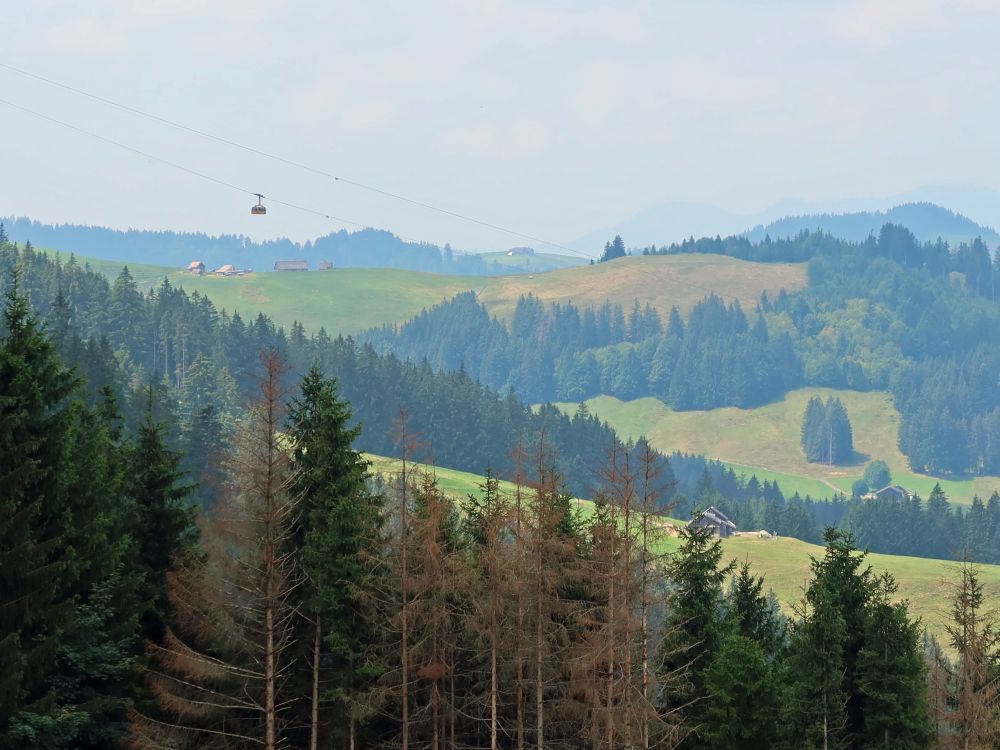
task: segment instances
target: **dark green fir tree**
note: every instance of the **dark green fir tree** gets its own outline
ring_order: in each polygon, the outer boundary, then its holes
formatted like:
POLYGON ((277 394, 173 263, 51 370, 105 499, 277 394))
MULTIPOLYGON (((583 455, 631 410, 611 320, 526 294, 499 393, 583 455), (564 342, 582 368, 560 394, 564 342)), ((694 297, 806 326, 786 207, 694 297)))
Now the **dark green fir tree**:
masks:
POLYGON ((296 492, 301 494, 302 562, 307 581, 301 592, 303 614, 313 623, 307 639, 315 699, 337 706, 325 725, 312 727, 319 737, 332 737, 336 746, 346 746, 358 731, 357 695, 370 677, 363 659, 376 632, 367 618, 363 592, 370 582, 372 556, 378 554, 382 521, 382 498, 368 489, 369 463, 353 446, 361 427, 352 425, 351 407, 339 397, 335 381, 326 378, 315 364, 303 379, 300 395, 291 402, 287 421, 297 469, 296 492))

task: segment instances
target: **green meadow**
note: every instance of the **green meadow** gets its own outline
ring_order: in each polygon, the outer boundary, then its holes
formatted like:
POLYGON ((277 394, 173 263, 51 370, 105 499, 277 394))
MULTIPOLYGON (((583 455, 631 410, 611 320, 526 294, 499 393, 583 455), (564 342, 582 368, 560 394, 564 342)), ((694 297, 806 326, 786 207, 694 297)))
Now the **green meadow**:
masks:
MULTIPOLYGON (((818 497, 840 492, 849 493, 853 482, 860 478, 867 462, 880 458, 889 465, 895 482, 926 497, 937 481, 954 502, 969 503, 975 495, 985 498, 1000 488, 1000 477, 938 478, 913 472, 898 447, 899 415, 888 393, 812 388, 804 388, 789 392, 779 401, 752 409, 729 407, 705 411, 675 411, 655 398, 649 397, 626 402, 610 396, 600 396, 586 402, 588 409, 607 422, 623 437, 634 439, 644 435, 659 449, 703 454, 730 464, 739 473, 777 480, 786 494, 796 491, 818 497), (815 396, 825 399, 831 396, 839 397, 847 409, 853 428, 855 458, 850 465, 830 466, 806 462, 800 444, 802 417, 809 398, 815 396)), ((559 406, 569 413, 574 412, 578 404, 568 403, 559 406)))
MULTIPOLYGON (((630 308, 634 300, 654 306, 665 319, 673 305, 685 312, 711 292, 751 308, 762 292, 801 289, 806 283, 805 264, 753 263, 718 255, 634 256, 595 266, 577 265, 536 274, 514 274, 507 276, 457 276, 392 269, 336 269, 298 273, 255 272, 241 277, 192 276, 183 270, 152 265, 127 264, 143 290, 160 284, 164 278, 188 291, 208 295, 218 308, 250 317, 261 311, 286 328, 297 320, 311 332, 323 327, 329 334, 349 334, 378 325, 400 323, 428 308, 463 291, 473 290, 491 313, 505 320, 512 315, 520 297, 531 293, 547 302, 571 302, 580 306, 603 304, 607 300, 630 308)), ((78 261, 112 278, 117 275, 125 263, 80 257, 78 261)))

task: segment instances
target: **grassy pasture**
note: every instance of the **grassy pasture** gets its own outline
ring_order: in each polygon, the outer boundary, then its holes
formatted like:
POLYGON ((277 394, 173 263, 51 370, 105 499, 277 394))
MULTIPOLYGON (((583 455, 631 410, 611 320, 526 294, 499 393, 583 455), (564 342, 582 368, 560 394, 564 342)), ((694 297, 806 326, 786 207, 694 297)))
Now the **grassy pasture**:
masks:
MULTIPOLYGON (((474 290, 491 313, 506 320, 512 314, 520 296, 532 293, 547 302, 572 302, 581 306, 601 304, 607 300, 629 307, 634 299, 651 304, 665 317, 674 304, 685 311, 712 291, 729 300, 737 299, 749 309, 763 292, 799 289, 806 284, 805 264, 757 264, 716 255, 682 255, 625 258, 604 264, 577 266, 529 275, 493 276, 455 276, 390 269, 337 269, 299 273, 255 273, 240 277, 194 277, 179 269, 129 263, 130 270, 144 290, 168 278, 172 284, 208 295, 218 308, 250 317, 261 311, 286 328, 297 319, 310 333, 324 326, 329 334, 346 334, 382 324, 403 322, 421 311, 463 291, 474 290)), ((79 261, 110 277, 116 276, 124 263, 80 257, 79 261)))
MULTIPOLYGON (((853 482, 860 478, 868 460, 883 459, 890 467, 894 481, 926 497, 936 481, 955 502, 968 503, 975 494, 985 498, 1000 487, 1000 477, 986 477, 941 479, 912 472, 898 446, 899 415, 889 394, 882 392, 863 392, 822 388, 805 388, 790 392, 779 401, 752 409, 729 407, 705 411, 675 411, 653 397, 624 402, 609 396, 600 396, 586 402, 590 411, 608 422, 621 436, 635 438, 644 435, 658 448, 703 454, 732 464, 737 473, 756 474, 759 479, 776 479, 785 492, 825 496, 837 491, 849 493, 853 482), (856 454, 851 465, 833 467, 806 462, 800 446, 801 424, 808 398, 838 396, 847 408, 852 424, 856 454)), ((561 404, 562 408, 572 414, 577 404, 561 404)))
POLYGON ((773 293, 783 288, 792 291, 804 287, 806 282, 805 264, 759 264, 716 255, 679 255, 675 256, 635 256, 593 266, 587 265, 542 274, 492 277, 485 281, 479 298, 495 314, 504 319, 512 313, 519 297, 531 293, 548 302, 571 302, 581 306, 602 304, 607 299, 629 307, 634 299, 657 309, 665 320, 672 305, 686 311, 712 291, 727 300, 739 300, 746 310, 751 308, 763 291, 773 293))

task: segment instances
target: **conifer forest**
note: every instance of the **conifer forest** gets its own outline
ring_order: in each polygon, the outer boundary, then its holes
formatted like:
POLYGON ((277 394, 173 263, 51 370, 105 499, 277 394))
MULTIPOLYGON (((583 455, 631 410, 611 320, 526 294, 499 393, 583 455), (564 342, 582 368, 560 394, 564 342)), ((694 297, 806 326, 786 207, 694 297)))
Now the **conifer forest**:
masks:
POLYGON ((2 3, 0 198, 0 750, 1000 750, 1000 65, 1000 3, 983 0, 848 0, 817 2, 542 0, 332 2, 197 0, 2 3))
MULTIPOLYGON (((0 341, 3 597, 0 747, 524 748, 971 747, 1000 730, 995 691, 996 628, 974 564, 966 563, 951 577, 948 641, 931 638, 907 607, 891 574, 874 574, 850 530, 817 531, 816 514, 860 512, 844 500, 827 508, 734 479, 697 456, 663 456, 646 443, 623 443, 593 417, 527 409, 468 378, 412 365, 349 340, 284 333, 262 316, 250 324, 217 312, 209 300, 166 286, 141 296, 125 270, 112 285, 89 270, 4 242, 4 333, 0 341), (667 520, 712 499, 746 524, 754 512, 800 507, 800 534, 824 544, 793 610, 783 610, 768 588, 766 574, 725 555, 711 528, 674 529, 667 520), (443 491, 425 460, 432 455, 483 469, 479 490, 458 499, 443 491), (383 428, 364 444, 399 457, 397 472, 377 475, 363 454, 358 411, 383 428), (430 407, 438 390, 448 393, 459 420, 442 429, 447 413, 430 407), (374 404, 378 388, 410 399, 374 404), (576 503, 573 488, 586 488, 593 504, 576 503), (412 384, 404 389, 382 386, 388 377, 412 384)), ((803 446, 827 452, 844 411, 836 401, 815 402, 804 419, 803 446)), ((930 499, 938 519, 950 517, 946 499, 930 499)))

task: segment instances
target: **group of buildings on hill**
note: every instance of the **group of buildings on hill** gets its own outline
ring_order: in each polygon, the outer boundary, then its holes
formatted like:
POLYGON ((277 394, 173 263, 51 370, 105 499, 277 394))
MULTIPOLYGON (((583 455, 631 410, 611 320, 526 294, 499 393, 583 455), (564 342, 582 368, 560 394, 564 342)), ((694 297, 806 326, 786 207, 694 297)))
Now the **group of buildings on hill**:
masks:
MULTIPOLYGON (((273 270, 278 272, 291 271, 309 271, 309 264, 307 260, 281 260, 274 263, 273 270)), ((218 276, 242 276, 250 272, 254 269, 239 269, 233 264, 225 264, 209 273, 218 276)), ((192 276, 202 276, 209 272, 203 262, 199 260, 194 260, 185 268, 192 276)), ((316 270, 328 270, 333 268, 332 262, 328 260, 320 260, 317 264, 316 270)))

